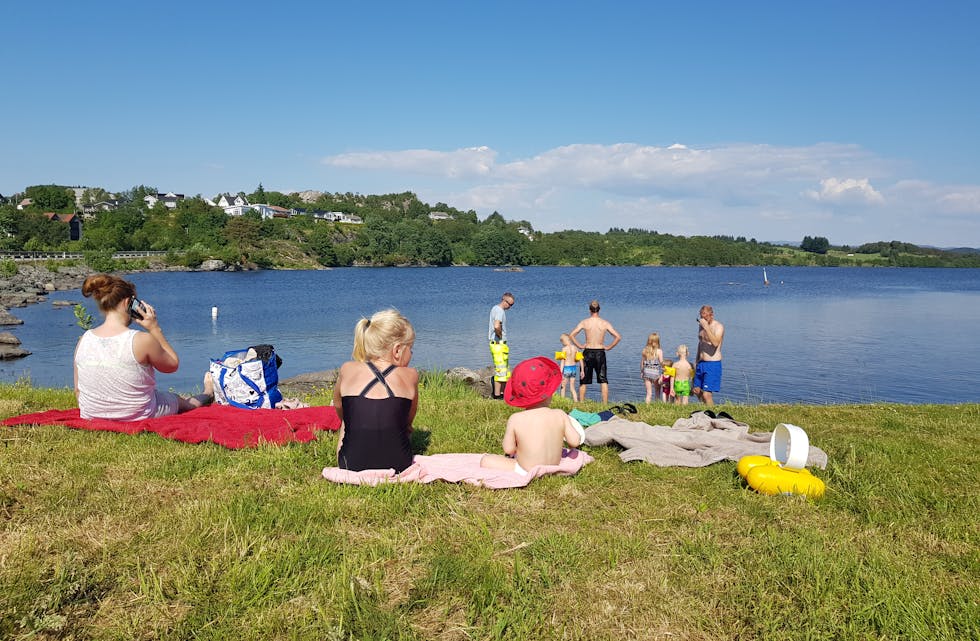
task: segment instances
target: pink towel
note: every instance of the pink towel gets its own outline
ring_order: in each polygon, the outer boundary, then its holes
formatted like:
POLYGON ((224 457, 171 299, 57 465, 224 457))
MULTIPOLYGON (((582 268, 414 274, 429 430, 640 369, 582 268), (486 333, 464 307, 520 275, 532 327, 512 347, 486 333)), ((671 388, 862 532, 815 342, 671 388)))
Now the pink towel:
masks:
POLYGON ((212 442, 231 449, 254 447, 261 442, 280 444, 296 441, 307 442, 315 439, 315 430, 338 430, 341 422, 333 406, 312 407, 287 410, 260 409, 247 410, 221 405, 211 405, 175 415, 129 422, 124 422, 101 419, 81 419, 77 408, 69 410, 53 410, 8 418, 3 421, 3 425, 63 425, 71 428, 136 434, 142 432, 153 432, 165 438, 191 443, 212 442))
POLYGON ((411 482, 430 483, 437 480, 452 482, 463 482, 494 489, 524 487, 536 478, 548 474, 574 475, 586 464, 594 460, 591 456, 577 449, 565 449, 560 464, 551 466, 534 466, 525 476, 514 472, 480 467, 480 461, 484 454, 460 453, 429 455, 415 455, 413 464, 398 475, 392 469, 366 470, 357 472, 334 467, 324 468, 322 475, 331 482, 360 485, 376 485, 389 482, 411 482))

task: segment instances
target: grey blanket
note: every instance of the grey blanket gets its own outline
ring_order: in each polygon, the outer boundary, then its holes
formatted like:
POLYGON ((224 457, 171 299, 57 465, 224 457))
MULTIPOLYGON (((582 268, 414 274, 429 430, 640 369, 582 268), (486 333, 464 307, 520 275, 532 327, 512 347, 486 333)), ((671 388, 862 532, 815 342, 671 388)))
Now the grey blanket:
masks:
MULTIPOLYGON (((701 467, 724 460, 736 461, 747 455, 769 455, 770 432, 749 433, 747 424, 724 418, 711 418, 699 411, 690 418, 677 419, 672 427, 654 426, 641 422, 630 421, 617 416, 589 427, 586 431, 585 444, 592 446, 603 446, 614 442, 626 449, 619 456, 624 462, 645 461, 660 466, 701 467)), ((828 455, 820 449, 810 446, 806 465, 825 469, 828 455)))

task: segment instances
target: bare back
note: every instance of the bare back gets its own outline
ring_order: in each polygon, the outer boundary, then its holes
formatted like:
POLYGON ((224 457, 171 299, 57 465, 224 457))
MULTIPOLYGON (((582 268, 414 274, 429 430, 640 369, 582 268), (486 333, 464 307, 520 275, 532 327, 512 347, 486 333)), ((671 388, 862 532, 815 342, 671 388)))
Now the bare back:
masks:
POLYGON ((516 450, 517 463, 526 471, 538 465, 558 465, 561 459, 563 444, 567 439, 572 446, 579 446, 579 438, 571 424, 569 416, 561 410, 548 408, 537 408, 515 413, 509 418, 504 441, 505 452, 512 443, 516 450))
POLYGON ((609 322, 597 315, 593 315, 588 318, 582 320, 570 334, 573 338, 577 336, 579 332, 585 331, 585 341, 584 348, 589 349, 603 349, 605 336, 607 332, 614 337, 613 343, 608 347, 610 348, 619 342, 620 336, 609 322))

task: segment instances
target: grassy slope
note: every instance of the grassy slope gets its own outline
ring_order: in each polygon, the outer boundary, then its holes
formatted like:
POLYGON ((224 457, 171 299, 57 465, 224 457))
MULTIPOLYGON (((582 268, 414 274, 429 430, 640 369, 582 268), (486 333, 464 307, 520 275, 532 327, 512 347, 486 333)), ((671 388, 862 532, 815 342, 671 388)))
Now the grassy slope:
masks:
MULTIPOLYGON (((335 464, 335 435, 309 444, 238 451, 166 441, 154 435, 129 436, 45 427, 0 428, 0 638, 187 639, 474 639, 977 638, 980 633, 980 532, 978 528, 980 461, 980 406, 732 406, 727 411, 763 431, 784 420, 806 427, 813 443, 829 452, 828 496, 820 502, 762 496, 740 487, 730 462, 693 470, 621 463, 613 448, 592 448, 596 461, 575 478, 542 478, 523 490, 497 491, 447 484, 362 488, 331 485, 317 477, 322 466, 335 464)), ((416 424, 421 438, 430 437, 428 453, 496 450, 509 409, 435 378, 426 383, 416 424)), ((69 391, 0 385, 0 417, 74 403, 69 391)), ((688 413, 675 406, 640 408, 639 419, 666 426, 688 413)), ((327 402, 326 392, 309 400, 327 402)))

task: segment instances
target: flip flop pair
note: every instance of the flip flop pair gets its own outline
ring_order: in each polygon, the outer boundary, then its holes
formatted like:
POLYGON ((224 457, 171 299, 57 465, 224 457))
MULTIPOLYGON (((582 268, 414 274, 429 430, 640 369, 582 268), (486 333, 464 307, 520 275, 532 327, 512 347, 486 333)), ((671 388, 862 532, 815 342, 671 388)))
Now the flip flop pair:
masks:
POLYGON ((628 414, 636 414, 638 410, 634 404, 630 403, 622 403, 624 404, 612 406, 609 410, 617 414, 625 415, 628 414))
POLYGON ((713 419, 722 418, 731 420, 735 420, 731 415, 724 411, 718 412, 717 415, 713 411, 709 409, 705 409, 690 413, 690 417, 694 417, 694 414, 701 413, 713 419))

